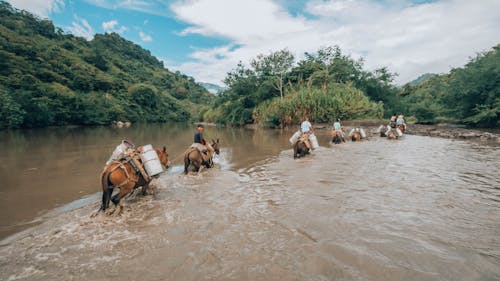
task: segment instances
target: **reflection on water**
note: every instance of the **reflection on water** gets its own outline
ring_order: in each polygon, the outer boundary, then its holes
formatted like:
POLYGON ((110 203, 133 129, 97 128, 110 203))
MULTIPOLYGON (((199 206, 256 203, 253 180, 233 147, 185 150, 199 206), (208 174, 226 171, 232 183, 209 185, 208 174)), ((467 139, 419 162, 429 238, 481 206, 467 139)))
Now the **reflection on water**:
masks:
POLYGON ((18 175, 6 172, 6 165, 2 166, 2 176, 10 179, 12 187, 2 187, 2 197, 11 195, 10 200, 2 201, 2 216, 11 217, 18 211, 13 198, 27 198, 24 207, 39 212, 98 191, 97 173, 122 135, 140 143, 166 144, 175 166, 155 183, 156 195, 133 196, 125 201, 126 207, 121 217, 88 216, 99 207, 98 196, 81 199, 93 202, 81 208, 54 215, 44 223, 20 238, 4 240, 0 252, 0 279, 61 280, 324 280, 500 280, 500 186, 497 167, 500 156, 499 148, 466 142, 408 135, 398 142, 373 137, 368 141, 329 146, 327 133, 319 132, 320 148, 309 157, 293 161, 288 141, 291 131, 206 128, 207 137, 221 138, 222 144, 220 166, 198 175, 182 175, 181 159, 175 160, 191 141, 193 128, 179 125, 150 125, 145 127, 122 131, 100 128, 73 131, 41 133, 48 143, 35 145, 34 132, 2 137, 5 146, 13 149, 1 154, 3 165, 6 158, 29 178, 20 181, 18 175), (41 194, 30 198, 33 188, 41 194), (35 163, 27 166, 27 159, 35 163), (15 189, 23 191, 15 196, 15 189), (40 207, 30 201, 39 201, 40 207))

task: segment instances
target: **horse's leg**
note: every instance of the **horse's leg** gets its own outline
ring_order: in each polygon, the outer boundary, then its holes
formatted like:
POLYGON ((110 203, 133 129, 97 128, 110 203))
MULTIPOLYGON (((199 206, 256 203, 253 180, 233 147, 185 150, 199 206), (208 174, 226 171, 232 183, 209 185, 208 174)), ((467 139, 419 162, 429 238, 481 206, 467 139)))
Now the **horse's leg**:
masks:
POLYGON ((103 195, 102 196, 102 204, 100 210, 104 211, 106 209, 109 207, 109 202, 113 189, 112 184, 109 182, 109 178, 110 172, 106 171, 101 174, 101 183, 103 195))
POLYGON ((293 149, 293 158, 296 159, 297 157, 297 152, 298 154, 297 149, 297 144, 294 144, 293 149))
POLYGON ((147 191, 149 188, 149 183, 147 183, 143 185, 142 188, 141 194, 144 196, 146 195, 147 191))
POLYGON ((188 170, 190 163, 189 154, 191 153, 186 153, 184 157, 184 174, 188 174, 188 170))
POLYGON ((134 184, 132 183, 130 183, 126 185, 121 187, 120 190, 120 191, 117 195, 113 196, 113 200, 112 198, 113 203, 115 203, 116 207, 113 213, 115 215, 119 215, 121 212, 123 207, 121 203, 120 202, 121 199, 132 192, 134 184))

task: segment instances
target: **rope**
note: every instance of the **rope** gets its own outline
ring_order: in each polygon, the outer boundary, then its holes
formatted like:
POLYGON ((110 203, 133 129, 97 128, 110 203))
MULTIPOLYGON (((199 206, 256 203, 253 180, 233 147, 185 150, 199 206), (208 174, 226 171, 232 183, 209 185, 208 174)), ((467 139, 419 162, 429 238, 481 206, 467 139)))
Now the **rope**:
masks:
POLYGON ((185 154, 186 153, 193 148, 189 148, 187 149, 182 153, 181 153, 176 157, 172 160, 169 162, 173 163, 176 162, 179 158, 184 156, 185 154))

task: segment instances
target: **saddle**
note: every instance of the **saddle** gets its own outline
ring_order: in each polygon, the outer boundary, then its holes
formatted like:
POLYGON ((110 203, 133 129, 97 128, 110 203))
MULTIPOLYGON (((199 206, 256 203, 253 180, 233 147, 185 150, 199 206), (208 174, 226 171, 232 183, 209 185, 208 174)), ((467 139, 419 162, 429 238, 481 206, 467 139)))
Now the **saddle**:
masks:
POLYGON ((190 153, 192 151, 197 150, 202 155, 203 161, 208 162, 210 161, 210 158, 208 148, 207 146, 197 143, 193 143, 190 147, 186 153, 190 153))
POLYGON ((124 155, 119 159, 119 161, 121 165, 120 166, 127 163, 132 167, 132 169, 136 175, 140 173, 146 181, 150 181, 150 178, 146 171, 145 172, 144 166, 140 157, 140 154, 136 149, 132 154, 124 155))

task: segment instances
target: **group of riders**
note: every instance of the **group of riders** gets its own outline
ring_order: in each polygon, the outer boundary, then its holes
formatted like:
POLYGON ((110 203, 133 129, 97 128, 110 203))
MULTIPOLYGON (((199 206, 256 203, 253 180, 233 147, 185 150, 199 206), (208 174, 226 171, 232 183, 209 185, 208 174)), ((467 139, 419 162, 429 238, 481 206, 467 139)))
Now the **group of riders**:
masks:
MULTIPOLYGON (((154 148, 150 145, 140 146, 136 147, 129 139, 122 139, 121 143, 116 147, 106 164, 101 174, 101 183, 103 191, 102 204, 100 210, 105 211, 109 206, 111 200, 120 211, 121 208, 119 204, 121 198, 132 193, 135 188, 142 187, 142 193, 145 194, 152 179, 158 176, 163 171, 163 167, 168 168, 169 162, 168 155, 165 148, 154 148), (119 188, 119 192, 113 195, 113 189, 119 188)), ((192 168, 198 173, 203 166, 209 168, 213 166, 213 160, 215 155, 219 154, 219 140, 209 143, 203 137, 203 127, 200 123, 194 135, 194 142, 184 153, 185 173, 187 174, 188 168, 192 168)))
POLYGON ((402 114, 397 115, 393 114, 390 119, 389 124, 380 126, 378 132, 379 132, 381 137, 387 137, 391 139, 397 139, 397 138, 402 136, 405 131, 407 126, 405 122, 404 117, 402 114))
MULTIPOLYGON (((300 131, 296 132, 297 137, 293 136, 289 139, 294 149, 294 159, 297 155, 297 144, 302 143, 306 146, 306 154, 315 149, 315 147, 312 147, 310 139, 314 132, 314 129, 307 116, 302 120, 300 131)), ((393 114, 390 119, 389 124, 385 126, 380 126, 384 129, 380 130, 381 135, 387 136, 391 134, 391 132, 396 136, 400 135, 407 129, 403 114, 393 114), (397 133, 392 132, 393 128, 397 133)), ((335 143, 346 142, 346 136, 345 131, 340 119, 336 119, 332 127, 332 142, 335 143)), ((352 128, 348 135, 353 141, 366 137, 364 130, 360 128, 352 128)))

